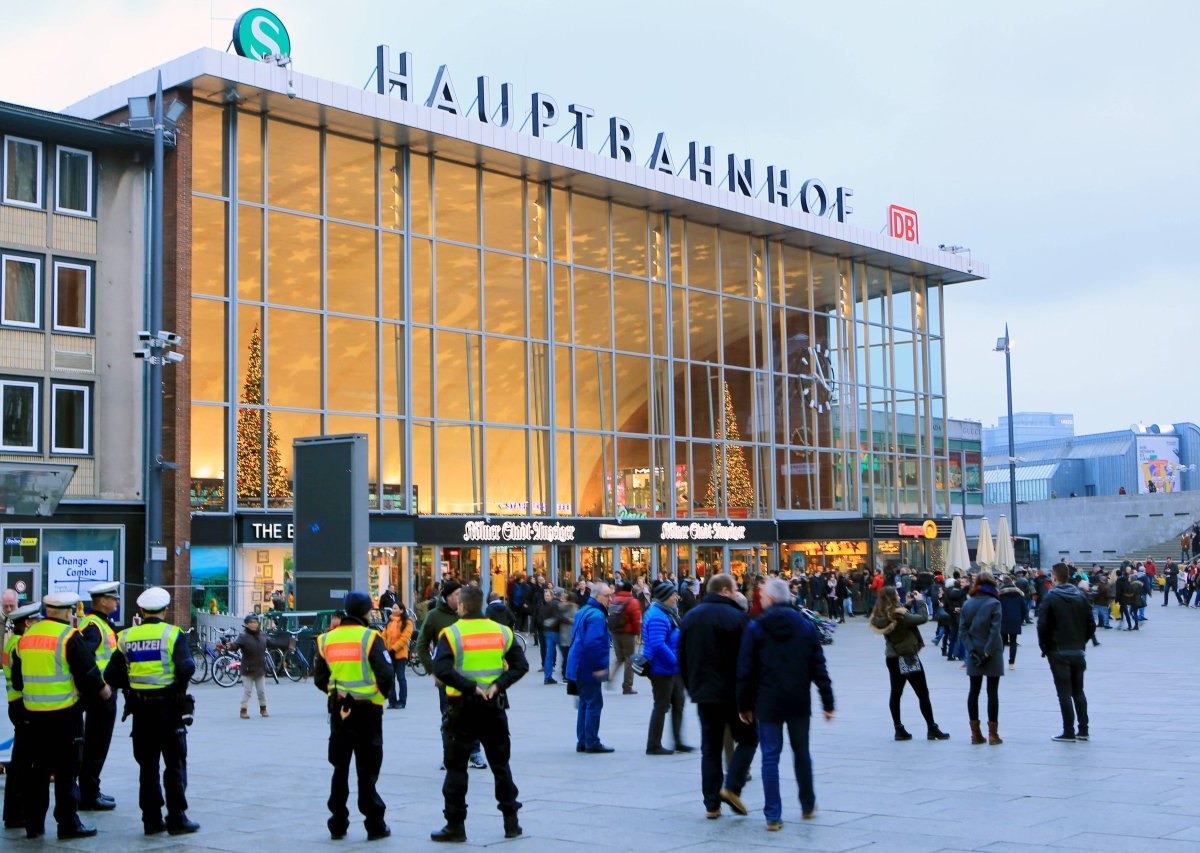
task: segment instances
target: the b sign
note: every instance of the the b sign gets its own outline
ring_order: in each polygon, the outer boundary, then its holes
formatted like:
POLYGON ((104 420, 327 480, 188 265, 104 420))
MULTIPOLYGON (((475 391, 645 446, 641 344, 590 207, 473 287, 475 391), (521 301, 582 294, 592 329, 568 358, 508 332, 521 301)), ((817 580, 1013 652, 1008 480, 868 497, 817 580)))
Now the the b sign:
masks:
POLYGON ((919 242, 918 229, 918 218, 915 211, 892 204, 889 208, 889 236, 914 243, 919 242))

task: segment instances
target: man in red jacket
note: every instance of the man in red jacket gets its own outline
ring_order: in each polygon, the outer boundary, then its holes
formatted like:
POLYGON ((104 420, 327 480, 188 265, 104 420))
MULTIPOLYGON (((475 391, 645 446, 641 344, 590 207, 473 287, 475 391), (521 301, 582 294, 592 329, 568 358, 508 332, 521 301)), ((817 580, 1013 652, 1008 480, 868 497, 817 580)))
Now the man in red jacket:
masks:
POLYGON ((623 695, 634 695, 638 692, 633 689, 634 672, 630 664, 631 657, 635 653, 637 640, 641 636, 642 624, 642 609, 640 601, 632 592, 632 585, 627 581, 621 581, 608 607, 608 615, 612 636, 616 662, 608 681, 610 690, 623 663, 625 667, 623 679, 623 695), (622 627, 612 627, 618 622, 622 627))

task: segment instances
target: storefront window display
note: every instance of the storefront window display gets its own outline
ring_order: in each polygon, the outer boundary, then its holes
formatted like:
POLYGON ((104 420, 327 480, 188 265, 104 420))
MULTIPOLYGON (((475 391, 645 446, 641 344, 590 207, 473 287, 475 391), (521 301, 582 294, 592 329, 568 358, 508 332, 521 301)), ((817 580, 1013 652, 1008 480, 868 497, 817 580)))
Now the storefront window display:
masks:
POLYGON ((821 540, 780 544, 781 563, 791 571, 793 577, 801 573, 808 573, 832 570, 842 573, 848 572, 868 564, 869 560, 869 543, 864 540, 821 540))

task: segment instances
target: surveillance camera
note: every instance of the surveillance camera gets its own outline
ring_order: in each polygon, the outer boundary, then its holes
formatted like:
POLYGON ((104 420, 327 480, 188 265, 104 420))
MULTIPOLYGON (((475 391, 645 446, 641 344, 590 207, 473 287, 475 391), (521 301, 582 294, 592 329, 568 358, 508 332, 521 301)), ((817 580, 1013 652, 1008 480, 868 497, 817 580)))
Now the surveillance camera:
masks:
POLYGON ((184 359, 184 354, 177 352, 168 352, 165 357, 168 362, 173 363, 181 363, 184 359))
POLYGON ((138 339, 141 341, 149 341, 153 337, 151 333, 147 330, 139 330, 137 333, 138 339))
POLYGON ((133 356, 138 359, 145 359, 149 357, 149 351, 146 349, 141 349, 133 351, 133 356))
POLYGON ((286 91, 287 97, 290 99, 294 99, 297 97, 297 93, 293 83, 290 79, 289 79, 286 91))

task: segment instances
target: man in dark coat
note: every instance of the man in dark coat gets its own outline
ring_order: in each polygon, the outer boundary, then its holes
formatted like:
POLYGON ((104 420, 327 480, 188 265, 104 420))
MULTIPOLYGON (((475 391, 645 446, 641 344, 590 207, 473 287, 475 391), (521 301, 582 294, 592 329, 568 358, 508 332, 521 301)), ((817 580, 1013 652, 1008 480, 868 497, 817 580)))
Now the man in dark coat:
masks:
POLYGON ((701 729, 701 753, 702 792, 708 819, 719 818, 722 801, 738 814, 745 815, 748 811, 739 796, 758 744, 756 729, 738 718, 736 707, 737 659, 748 617, 736 601, 736 586, 731 575, 717 574, 708 581, 706 597, 684 617, 681 627, 677 655, 680 673, 688 693, 697 706, 701 729), (722 762, 724 738, 727 726, 737 744, 722 783, 722 762))
POLYGON ((1086 597, 1074 586, 1069 583, 1069 568, 1060 562, 1052 568, 1056 586, 1047 594, 1039 611, 1038 624, 1039 645, 1044 656, 1048 659, 1058 697, 1063 723, 1062 733, 1052 739, 1061 742, 1087 741, 1089 737, 1089 724, 1086 696, 1084 692, 1085 651, 1088 641, 1095 638, 1095 626, 1086 597), (1078 717, 1078 731, 1074 728, 1078 717))

